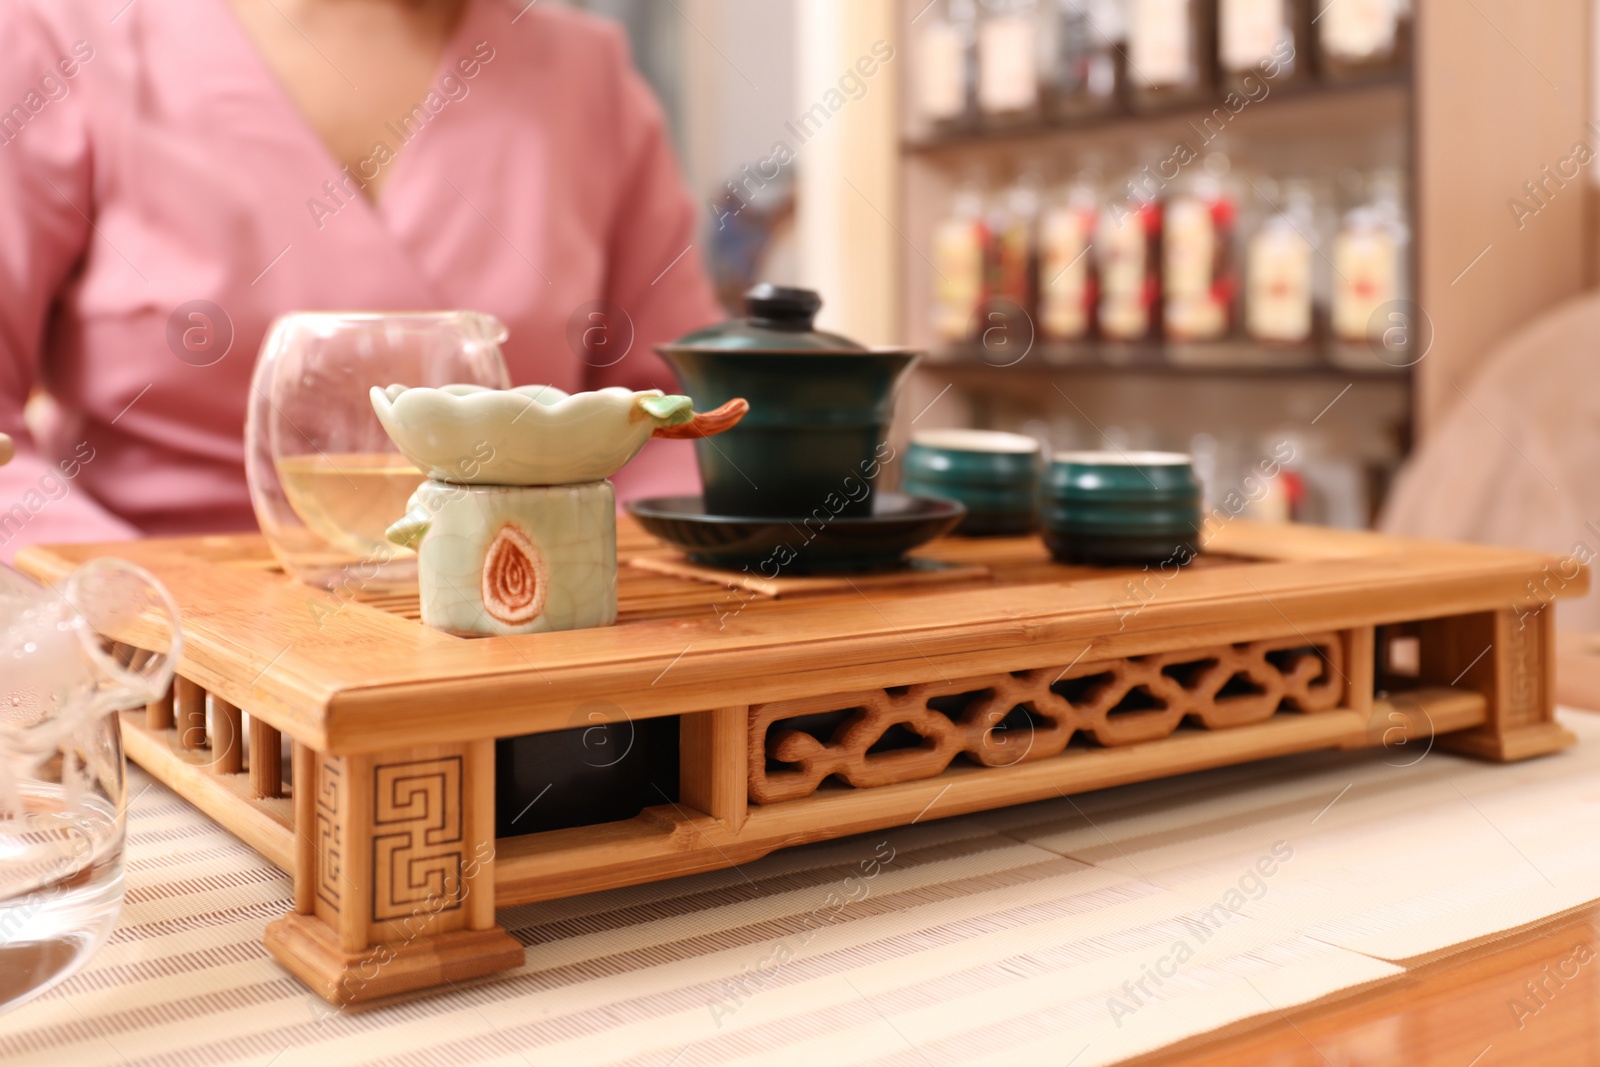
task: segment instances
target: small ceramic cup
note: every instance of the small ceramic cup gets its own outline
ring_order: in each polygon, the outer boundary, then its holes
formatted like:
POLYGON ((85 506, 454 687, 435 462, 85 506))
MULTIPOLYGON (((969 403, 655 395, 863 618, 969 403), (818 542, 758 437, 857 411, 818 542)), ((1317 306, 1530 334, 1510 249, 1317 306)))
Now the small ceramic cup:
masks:
POLYGON ((1196 555, 1201 506, 1201 488, 1189 456, 1181 453, 1099 451, 1057 453, 1046 472, 1042 506, 1044 538, 1054 557, 1062 562, 1098 564, 1132 564, 1160 562, 1176 557, 1181 564, 1196 555))
POLYGON ((1040 444, 1031 437, 1011 433, 965 429, 921 430, 913 434, 902 465, 902 491, 912 496, 948 498, 965 505, 969 513, 953 533, 970 536, 1028 535, 1038 529, 1038 497, 1042 461, 1040 444))

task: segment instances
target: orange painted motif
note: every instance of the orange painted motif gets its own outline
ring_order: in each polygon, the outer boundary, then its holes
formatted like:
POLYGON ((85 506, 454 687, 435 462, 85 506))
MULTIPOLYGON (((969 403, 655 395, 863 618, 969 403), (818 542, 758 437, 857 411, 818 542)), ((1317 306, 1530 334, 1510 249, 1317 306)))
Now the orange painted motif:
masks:
POLYGON ((508 625, 520 625, 530 622, 542 613, 547 577, 542 559, 536 547, 520 529, 509 523, 501 528, 487 551, 482 573, 481 590, 484 608, 495 619, 508 625))

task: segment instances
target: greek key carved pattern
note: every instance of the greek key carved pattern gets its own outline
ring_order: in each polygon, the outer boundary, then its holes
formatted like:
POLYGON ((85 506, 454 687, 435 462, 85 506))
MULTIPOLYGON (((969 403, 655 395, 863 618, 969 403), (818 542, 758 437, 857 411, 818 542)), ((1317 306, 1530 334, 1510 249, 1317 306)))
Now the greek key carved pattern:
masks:
POLYGON ((1503 627, 1508 647, 1501 655, 1500 662, 1507 665, 1509 672, 1508 683, 1505 688, 1509 706, 1501 711, 1502 726, 1526 725, 1542 721, 1545 717, 1542 698, 1541 673, 1544 629, 1542 619, 1536 619, 1524 627, 1516 622, 1503 627))
POLYGON ((315 833, 316 849, 316 891, 318 897, 335 909, 340 907, 340 884, 343 877, 343 831, 339 817, 339 796, 341 773, 339 765, 328 759, 317 759, 316 775, 315 833))
POLYGON ((435 913, 461 907, 464 846, 462 793, 463 759, 458 756, 376 766, 374 770, 373 845, 373 919, 379 921, 407 917, 422 908, 435 913))
POLYGON ((960 754, 984 766, 1001 767, 1060 755, 1075 732, 1085 732, 1101 745, 1121 746, 1168 737, 1187 716, 1209 730, 1259 723, 1286 707, 1303 712, 1331 711, 1344 699, 1343 646, 1339 633, 1322 633, 1201 649, 1078 663, 1035 670, 756 705, 750 709, 749 800, 762 805, 809 796, 832 774, 851 787, 868 788, 937 776, 960 754), (891 733, 917 735, 917 745, 871 751, 891 733), (1027 709, 1029 722, 1019 727, 1000 725, 1019 707, 1027 709), (807 716, 824 716, 809 723, 792 722, 807 716))

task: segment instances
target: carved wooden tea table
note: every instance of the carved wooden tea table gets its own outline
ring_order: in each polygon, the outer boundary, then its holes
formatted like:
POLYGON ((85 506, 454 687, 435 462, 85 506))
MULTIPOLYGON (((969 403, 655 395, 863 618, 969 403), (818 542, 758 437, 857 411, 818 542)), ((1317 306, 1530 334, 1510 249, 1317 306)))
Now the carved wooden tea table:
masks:
MULTIPOLYGON (((1238 522, 1222 527, 1197 563, 1182 570, 1097 570, 1054 565, 1036 539, 942 540, 918 554, 956 566, 904 575, 758 581, 730 590, 621 522, 620 623, 605 629, 471 640, 432 631, 416 622, 416 596, 316 591, 283 576, 258 537, 220 537, 24 550, 19 565, 49 580, 100 554, 130 558, 163 579, 182 608, 186 645, 172 695, 122 719, 129 756, 294 877, 294 912, 268 926, 265 944, 286 967, 331 1001, 364 1001, 520 965, 524 948, 497 925, 494 909, 739 864, 784 846, 1267 757, 1324 748, 1431 744, 1497 761, 1548 754, 1574 740, 1553 718, 1553 594, 1581 594, 1587 575, 1556 581, 1557 560, 1525 552, 1238 522), (675 794, 621 821, 495 838, 495 740, 574 728, 599 709, 634 722, 675 716, 680 751, 675 794)), ((116 639, 139 646, 137 628, 116 639)))

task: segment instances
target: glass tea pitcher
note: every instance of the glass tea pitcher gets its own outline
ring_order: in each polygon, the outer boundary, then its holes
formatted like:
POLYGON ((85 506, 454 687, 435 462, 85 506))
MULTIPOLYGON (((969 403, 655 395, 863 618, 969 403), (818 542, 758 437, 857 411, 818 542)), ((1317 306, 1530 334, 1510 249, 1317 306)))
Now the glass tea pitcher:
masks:
POLYGON ((465 383, 501 389, 511 384, 498 346, 508 337, 504 325, 489 315, 470 311, 378 313, 295 313, 278 318, 268 333, 254 371, 246 428, 247 478, 258 523, 285 571, 309 583, 356 592, 414 584, 415 554, 386 540, 385 529, 403 514, 424 476, 393 446, 373 411, 368 391, 395 383, 434 387, 465 383))
POLYGON ((181 646, 177 611, 162 585, 138 567, 107 558, 86 564, 55 588, 47 588, 0 564, 0 1011, 31 998, 72 973, 109 936, 122 904, 125 809, 124 765, 116 710, 146 703, 166 692, 181 646))

